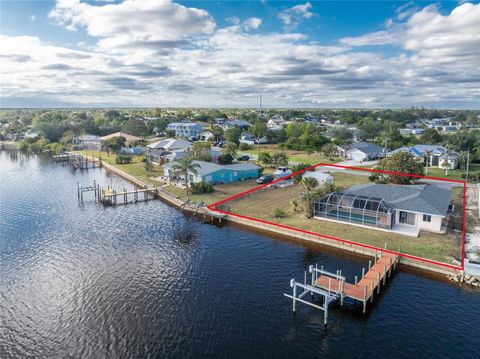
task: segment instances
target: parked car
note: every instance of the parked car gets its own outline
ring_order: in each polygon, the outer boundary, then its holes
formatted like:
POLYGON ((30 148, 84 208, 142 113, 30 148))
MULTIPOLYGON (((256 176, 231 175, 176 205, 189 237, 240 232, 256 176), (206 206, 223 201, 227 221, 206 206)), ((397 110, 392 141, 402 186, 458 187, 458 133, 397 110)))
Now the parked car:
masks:
POLYGON ((272 182, 274 180, 274 176, 270 175, 264 175, 260 177, 256 180, 256 183, 261 184, 266 184, 272 182))
POLYGON ((238 157, 237 160, 240 161, 246 161, 250 159, 250 156, 248 155, 242 155, 238 157))

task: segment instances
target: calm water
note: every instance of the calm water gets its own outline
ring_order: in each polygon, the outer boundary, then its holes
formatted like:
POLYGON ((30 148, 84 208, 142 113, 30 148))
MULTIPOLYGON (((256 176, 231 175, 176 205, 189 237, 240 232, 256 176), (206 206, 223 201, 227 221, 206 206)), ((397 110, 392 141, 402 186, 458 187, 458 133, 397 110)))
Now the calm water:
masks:
POLYGON ((351 302, 343 310, 332 306, 327 330, 323 328, 321 311, 300 306, 295 319, 291 312, 291 303, 282 293, 290 292, 289 279, 294 277, 300 280, 309 264, 317 262, 332 270, 341 268, 352 281, 366 263, 366 259, 322 252, 322 247, 309 247, 228 226, 220 228, 190 219, 159 201, 107 209, 90 202, 80 206, 77 201, 76 182, 89 185, 93 180, 124 187, 125 183, 99 169, 86 172, 73 172, 67 167, 34 157, 27 158, 2 151, 0 155, 1 184, 0 289, 0 357, 80 357, 84 358, 185 357, 385 357, 480 358, 480 292, 403 271, 397 272, 385 291, 364 316, 351 302))

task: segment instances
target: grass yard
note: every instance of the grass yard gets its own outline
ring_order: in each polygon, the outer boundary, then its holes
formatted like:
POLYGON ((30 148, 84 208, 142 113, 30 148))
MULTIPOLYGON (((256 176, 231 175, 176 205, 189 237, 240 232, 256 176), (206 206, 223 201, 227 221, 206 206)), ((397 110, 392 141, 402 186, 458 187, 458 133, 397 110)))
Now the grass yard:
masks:
POLYGON ((107 152, 101 151, 83 150, 81 151, 74 151, 81 154, 82 154, 99 158, 111 165, 120 169, 126 172, 131 175, 150 183, 154 185, 160 185, 161 183, 150 177, 157 177, 163 175, 163 169, 159 166, 154 164, 151 172, 147 173, 144 167, 144 162, 142 162, 144 155, 132 156, 132 164, 115 164, 116 155, 111 153, 107 155, 107 152))
MULTIPOLYGON (((465 170, 458 169, 450 170, 448 171, 448 175, 445 174, 445 170, 444 169, 436 168, 428 168, 428 173, 426 173, 426 176, 430 176, 435 177, 451 179, 455 180, 459 180, 466 181, 464 180, 466 179, 462 178, 462 174, 467 174, 465 170)), ((477 172, 480 171, 480 164, 474 163, 470 163, 469 168, 469 173, 477 172)))
MULTIPOLYGON (((272 153, 281 151, 287 154, 290 162, 294 162, 303 163, 307 164, 314 165, 318 163, 335 163, 341 161, 341 158, 336 158, 330 159, 320 153, 309 153, 305 151, 287 150, 283 150, 279 149, 278 145, 268 144, 270 145, 260 145, 260 152, 268 152, 272 153)), ((255 155, 259 152, 256 144, 253 150, 239 151, 255 155)))
MULTIPOLYGON (((296 185, 286 188, 280 188, 253 193, 246 197, 226 203, 227 209, 231 212, 276 223, 279 223, 306 230, 366 244, 381 248, 387 243, 387 249, 452 264, 452 259, 461 259, 461 240, 452 234, 439 234, 421 231, 418 239, 398 234, 329 221, 306 218, 303 213, 296 213, 292 204, 292 200, 299 197, 303 190, 302 185, 296 185), (283 218, 274 218, 274 211, 278 208, 283 209, 287 215, 283 218)), ((365 181, 361 176, 354 176, 346 174, 334 173, 335 177, 340 178, 338 185, 342 187, 341 182, 350 185, 354 181, 365 181), (357 178, 347 180, 345 176, 357 178)))

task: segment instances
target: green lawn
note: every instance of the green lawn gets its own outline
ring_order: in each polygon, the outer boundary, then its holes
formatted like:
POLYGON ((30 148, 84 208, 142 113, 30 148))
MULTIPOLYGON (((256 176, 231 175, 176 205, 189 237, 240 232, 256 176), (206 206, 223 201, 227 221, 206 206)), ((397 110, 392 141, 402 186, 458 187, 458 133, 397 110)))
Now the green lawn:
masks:
MULTIPOLYGON (((444 169, 436 168, 428 168, 428 172, 424 175, 433 177, 446 178, 456 180, 460 180, 464 181, 466 180, 460 176, 463 176, 461 175, 466 173, 466 171, 464 170, 458 169, 450 170, 448 171, 448 175, 445 174, 445 170, 444 169)), ((480 164, 472 163, 471 163, 469 167, 469 172, 471 173, 480 171, 480 164)))
POLYGON ((131 175, 154 185, 160 185, 161 183, 151 178, 152 177, 157 177, 163 175, 163 170, 160 166, 153 164, 153 170, 149 173, 145 170, 143 161, 144 155, 132 156, 132 164, 115 164, 116 155, 111 153, 109 155, 107 152, 101 151, 84 150, 82 151, 75 151, 75 152, 95 157, 100 158, 107 163, 122 170, 131 175))
MULTIPOLYGON (((334 158, 330 159, 320 153, 312 153, 310 154, 306 151, 287 150, 283 150, 279 149, 278 145, 273 145, 259 145, 260 152, 268 152, 272 153, 281 151, 286 153, 289 157, 289 161, 294 162, 304 163, 312 165, 319 163, 334 163, 342 160, 339 158, 334 158)), ((255 148, 251 150, 240 151, 238 152, 257 155, 259 151, 256 145, 255 148)))

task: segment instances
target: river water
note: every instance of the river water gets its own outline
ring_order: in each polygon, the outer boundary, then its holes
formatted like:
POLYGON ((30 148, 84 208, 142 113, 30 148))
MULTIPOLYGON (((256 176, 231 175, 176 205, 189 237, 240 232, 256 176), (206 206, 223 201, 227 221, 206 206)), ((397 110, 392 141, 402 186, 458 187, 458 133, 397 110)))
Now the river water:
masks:
POLYGON ((296 316, 292 317, 291 302, 282 295, 290 292, 289 279, 301 280, 308 265, 318 263, 333 271, 341 268, 351 282, 366 264, 367 259, 329 251, 319 246, 305 245, 252 232, 229 225, 217 227, 187 217, 160 201, 105 208, 86 199, 83 206, 77 202, 76 183, 91 184, 94 179, 104 185, 131 186, 99 169, 80 172, 39 157, 26 157, 15 152, 0 152, 0 226, 0 281, 0 358, 30 357, 41 358, 74 357, 78 358, 209 357, 314 357, 356 358, 363 357, 480 358, 480 291, 403 270, 398 271, 364 316, 360 306, 348 301, 342 310, 338 305, 331 306, 328 327, 324 329, 322 312, 299 304, 296 316))

